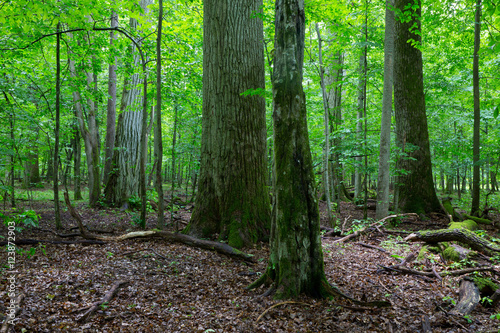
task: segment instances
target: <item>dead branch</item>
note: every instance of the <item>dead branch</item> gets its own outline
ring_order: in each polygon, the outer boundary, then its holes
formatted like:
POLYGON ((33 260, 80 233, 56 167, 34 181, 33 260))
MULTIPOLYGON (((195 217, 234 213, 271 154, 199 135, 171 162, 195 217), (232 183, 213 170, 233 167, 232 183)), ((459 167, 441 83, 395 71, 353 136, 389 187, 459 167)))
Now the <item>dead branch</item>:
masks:
POLYGON ((333 243, 339 243, 344 242, 360 235, 365 232, 370 228, 374 227, 374 226, 383 224, 386 220, 397 217, 408 216, 418 216, 417 214, 413 213, 408 213, 406 214, 400 214, 390 215, 380 220, 373 223, 368 226, 361 229, 351 234, 337 240, 333 241, 333 243))
POLYGON ((127 281, 117 281, 107 293, 103 298, 101 301, 95 302, 91 304, 88 308, 89 308, 81 317, 76 320, 78 321, 86 321, 91 314, 97 310, 100 305, 109 303, 117 293, 120 287, 128 283, 127 281))
POLYGON ((67 192, 65 192, 64 195, 67 207, 73 218, 77 221, 82 237, 93 240, 98 240, 108 242, 116 242, 134 238, 149 238, 160 237, 168 241, 173 242, 182 243, 187 245, 214 251, 233 257, 239 258, 248 262, 254 262, 253 256, 238 250, 226 244, 218 242, 198 239, 194 237, 182 234, 159 230, 145 231, 131 232, 120 236, 114 237, 100 236, 91 234, 85 231, 81 216, 71 204, 67 192))
MULTIPOLYGON (((397 264, 399 265, 390 266, 376 265, 385 270, 390 271, 394 271, 405 274, 415 275, 419 276, 432 277, 436 278, 436 273, 432 271, 420 271, 397 264)), ((470 268, 452 271, 446 271, 436 272, 440 277, 449 276, 458 276, 468 274, 474 272, 484 272, 488 271, 496 274, 500 274, 500 272, 497 272, 494 267, 490 266, 480 267, 470 268)))

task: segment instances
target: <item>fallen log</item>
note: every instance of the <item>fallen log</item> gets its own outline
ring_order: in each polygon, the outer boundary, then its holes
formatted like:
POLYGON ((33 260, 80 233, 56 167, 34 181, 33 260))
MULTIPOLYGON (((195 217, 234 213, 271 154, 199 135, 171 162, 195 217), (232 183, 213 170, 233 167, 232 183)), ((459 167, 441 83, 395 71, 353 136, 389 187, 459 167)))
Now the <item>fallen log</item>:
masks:
POLYGON ((456 305, 454 309, 450 311, 450 313, 464 316, 465 315, 469 315, 475 308, 479 303, 480 299, 481 299, 478 287, 476 286, 474 282, 466 278, 463 278, 460 283, 459 296, 459 301, 456 305))
POLYGON ((438 272, 434 271, 422 271, 416 270, 399 264, 397 265, 390 266, 376 265, 382 269, 377 270, 377 273, 383 270, 398 272, 400 273, 428 277, 437 277, 436 272, 440 277, 451 276, 458 276, 467 274, 475 272, 490 272, 497 275, 500 275, 500 272, 496 271, 493 266, 479 267, 469 268, 451 271, 442 271, 438 272))
POLYGON ((104 241, 118 242, 129 239, 138 238, 151 238, 160 237, 168 241, 180 243, 196 247, 214 251, 249 262, 255 263, 255 261, 252 255, 247 254, 232 247, 224 243, 213 241, 199 239, 188 235, 159 230, 152 230, 148 231, 131 232, 117 237, 111 237, 97 236, 97 239, 104 241))
POLYGON ((441 229, 429 231, 430 230, 419 231, 406 236, 405 241, 423 241, 429 243, 434 243, 450 241, 457 241, 469 245, 474 250, 484 252, 489 255, 491 255, 500 252, 500 248, 495 247, 491 243, 475 234, 475 233, 465 229, 441 229))
POLYGON ((71 204, 67 191, 64 194, 66 204, 71 215, 77 222, 82 236, 83 238, 108 242, 116 242, 134 238, 149 238, 160 237, 171 242, 183 243, 187 245, 214 251, 233 257, 254 263, 253 256, 238 250, 224 243, 206 240, 202 240, 194 237, 182 234, 159 230, 132 232, 120 236, 114 237, 102 236, 91 234, 85 230, 81 216, 71 204))
POLYGON ((467 219, 475 221, 476 223, 483 224, 491 225, 492 223, 492 221, 488 219, 480 218, 475 216, 467 215, 469 214, 464 214, 464 217, 467 219))

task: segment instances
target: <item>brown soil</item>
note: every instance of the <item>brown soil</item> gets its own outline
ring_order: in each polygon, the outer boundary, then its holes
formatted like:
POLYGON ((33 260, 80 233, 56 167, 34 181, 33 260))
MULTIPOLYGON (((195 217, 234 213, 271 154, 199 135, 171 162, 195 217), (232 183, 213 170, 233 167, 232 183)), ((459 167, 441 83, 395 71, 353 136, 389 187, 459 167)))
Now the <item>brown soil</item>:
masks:
MULTIPOLYGON (((17 253, 15 266, 19 272, 16 277, 17 291, 26 295, 22 308, 16 319, 12 332, 299 332, 422 332, 422 319, 427 316, 434 332, 497 332, 500 322, 489 317, 499 311, 479 305, 467 319, 448 314, 458 299, 458 278, 447 277, 443 281, 377 271, 379 265, 389 266, 397 263, 396 257, 404 257, 411 251, 418 252, 422 244, 406 244, 398 234, 380 233, 376 229, 361 238, 344 244, 332 244, 333 238, 323 239, 325 268, 328 281, 358 300, 386 300, 392 302, 392 308, 357 310, 336 306, 340 304, 356 306, 344 300, 320 300, 304 298, 289 303, 258 296, 266 290, 247 291, 245 287, 255 280, 265 269, 269 251, 267 243, 245 251, 254 255, 258 264, 252 265, 212 252, 179 244, 170 244, 162 240, 132 240, 102 245, 46 245, 36 247, 35 255, 17 253), (120 280, 128 282, 109 303, 103 305, 85 321, 76 321, 85 311, 78 311, 103 298, 113 285, 120 280), (360 242, 385 248, 387 252, 360 246, 360 242)), ((138 229, 132 223, 135 214, 113 209, 90 210, 83 202, 76 206, 90 228, 113 231, 114 236, 138 229)), ((40 227, 18 233, 15 238, 60 239, 47 230, 54 230, 53 203, 35 203, 34 209, 41 215, 40 227)), ((398 230, 413 230, 443 227, 446 223, 441 215, 426 221, 407 219, 399 223, 398 230)), ((337 220, 348 231, 363 215, 363 210, 344 202, 337 220)), ((2 269, 0 292, 0 313, 5 313, 8 302, 6 269, 2 269)), ((76 224, 66 211, 62 216, 66 234, 76 224)), ((188 222, 192 206, 188 205, 175 215, 182 221, 188 222)), ((8 261, 5 246, 0 253, 1 266, 8 261)), ((446 269, 437 255, 434 263, 437 271, 446 269)), ((412 262, 411 267, 418 268, 434 264, 428 262, 412 262)), ((149 228, 155 228, 155 219, 152 213, 147 223, 149 228)), ((6 235, 6 227, 1 224, 0 235, 6 235)), ((19 246, 24 251, 29 251, 32 246, 19 246)), ((324 211, 324 203, 320 203, 320 209, 324 211)), ((170 224, 167 230, 173 230, 174 226, 170 224)), ((488 232, 497 232, 491 227, 488 232)))

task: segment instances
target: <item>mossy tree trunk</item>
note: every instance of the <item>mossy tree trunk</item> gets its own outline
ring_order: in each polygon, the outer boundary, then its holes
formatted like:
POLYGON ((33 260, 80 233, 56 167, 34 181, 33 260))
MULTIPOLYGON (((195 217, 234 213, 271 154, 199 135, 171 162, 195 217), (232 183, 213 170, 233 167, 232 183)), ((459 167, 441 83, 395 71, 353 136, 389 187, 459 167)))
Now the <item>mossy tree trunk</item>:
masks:
POLYGON ((441 211, 440 203, 435 192, 431 161, 423 84, 423 75, 422 54, 419 48, 421 40, 420 33, 421 1, 419 0, 415 11, 406 8, 414 3, 409 0, 395 0, 396 12, 411 11, 411 20, 405 20, 397 17, 395 24, 395 38, 394 87, 396 134, 397 147, 405 154, 400 154, 397 163, 398 174, 396 180, 397 186, 398 208, 403 212, 428 213, 434 211, 441 211))
POLYGON ((272 220, 270 259, 266 273, 249 288, 257 287, 269 279, 273 281, 277 298, 288 298, 304 294, 314 297, 322 297, 326 295, 326 281, 320 235, 318 207, 314 189, 314 177, 308 135, 305 96, 302 85, 303 69, 305 18, 303 0, 277 0, 275 22, 275 50, 273 84, 274 113, 275 171, 275 184, 276 204, 272 220))
POLYGON ((198 236, 205 237, 219 234, 221 238, 227 238, 230 245, 234 247, 242 247, 268 237, 270 221, 269 195, 266 189, 266 150, 265 101, 263 97, 255 94, 247 96, 240 95, 251 89, 265 89, 263 38, 263 21, 254 15, 261 11, 262 0, 245 1, 241 0, 234 1, 226 0, 221 1, 207 0, 204 4, 203 114, 200 177, 194 212, 190 223, 185 232, 198 236))

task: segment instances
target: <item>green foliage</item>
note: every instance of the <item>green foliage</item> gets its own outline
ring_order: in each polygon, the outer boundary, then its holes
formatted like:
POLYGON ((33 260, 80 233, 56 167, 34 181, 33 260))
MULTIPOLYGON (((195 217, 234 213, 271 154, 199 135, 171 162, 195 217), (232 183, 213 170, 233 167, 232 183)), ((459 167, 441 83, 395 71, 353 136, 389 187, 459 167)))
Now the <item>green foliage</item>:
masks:
POLYGON ((11 223, 14 222, 15 230, 19 232, 27 228, 38 227, 40 215, 38 215, 35 211, 31 210, 25 210, 22 212, 18 213, 14 211, 9 214, 5 214, 0 212, 0 218, 2 219, 5 226, 11 226, 11 223))

